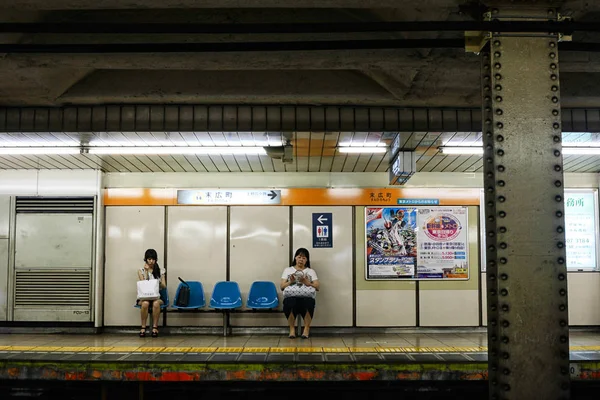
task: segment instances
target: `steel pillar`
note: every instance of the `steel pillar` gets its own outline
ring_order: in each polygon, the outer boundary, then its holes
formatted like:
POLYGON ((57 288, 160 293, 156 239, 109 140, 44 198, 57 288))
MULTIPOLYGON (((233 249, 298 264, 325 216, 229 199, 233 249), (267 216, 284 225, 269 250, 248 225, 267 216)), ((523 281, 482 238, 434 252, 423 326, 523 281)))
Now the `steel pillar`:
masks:
MULTIPOLYGON (((563 193, 563 164, 561 150, 561 122, 557 35, 545 34, 492 32, 489 37, 489 43, 481 53, 482 72, 485 214, 490 399, 566 399, 570 398, 569 346, 563 193)), ((557 9, 541 8, 536 9, 492 8, 486 17, 501 20, 539 20, 556 19, 557 9)))

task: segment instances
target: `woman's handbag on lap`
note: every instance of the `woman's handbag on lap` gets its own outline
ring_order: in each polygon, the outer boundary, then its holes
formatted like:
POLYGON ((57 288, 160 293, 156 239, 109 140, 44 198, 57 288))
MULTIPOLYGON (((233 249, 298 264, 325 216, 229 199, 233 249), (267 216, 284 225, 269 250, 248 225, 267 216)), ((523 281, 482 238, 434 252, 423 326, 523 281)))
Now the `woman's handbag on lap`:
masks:
POLYGON ((149 280, 143 280, 137 281, 137 300, 156 300, 160 298, 159 285, 159 279, 151 279, 149 280))

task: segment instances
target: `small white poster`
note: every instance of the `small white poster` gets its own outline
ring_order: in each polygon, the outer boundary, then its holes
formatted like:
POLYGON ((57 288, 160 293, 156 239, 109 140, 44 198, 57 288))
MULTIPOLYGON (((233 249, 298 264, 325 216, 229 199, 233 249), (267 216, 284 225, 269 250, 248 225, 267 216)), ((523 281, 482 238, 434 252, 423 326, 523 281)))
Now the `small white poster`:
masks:
POLYGON ((565 191, 565 222, 566 250, 567 268, 575 270, 580 269, 595 269, 597 261, 596 256, 595 202, 595 193, 590 191, 565 191))

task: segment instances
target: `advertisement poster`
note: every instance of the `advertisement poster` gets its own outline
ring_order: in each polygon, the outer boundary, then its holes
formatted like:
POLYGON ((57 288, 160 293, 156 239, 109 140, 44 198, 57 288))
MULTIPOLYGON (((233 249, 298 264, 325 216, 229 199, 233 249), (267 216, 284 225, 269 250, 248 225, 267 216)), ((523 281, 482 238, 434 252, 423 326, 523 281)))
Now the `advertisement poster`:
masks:
POLYGON ((417 211, 416 207, 398 208, 366 207, 366 235, 367 279, 414 279, 416 275, 417 237, 416 233, 417 227, 417 211))
POLYGON ((419 208, 417 222, 419 228, 417 234, 418 251, 417 256, 418 260, 417 275, 418 279, 469 279, 468 261, 467 218, 467 207, 432 207, 430 208, 419 208))
POLYGON ((467 207, 366 207, 366 280, 387 279, 453 280, 468 279, 467 207))
MULTIPOLYGON (((597 213, 597 190, 587 189, 564 189, 565 205, 565 220, 566 261, 568 271, 591 270, 596 270, 598 257, 596 244, 598 240, 597 235, 598 218, 597 213)), ((481 254, 482 258, 482 271, 486 272, 485 231, 485 224, 481 224, 482 228, 481 254)), ((480 215, 481 221, 485 221, 485 214, 482 206, 480 215)))
POLYGON ((596 221, 595 214, 595 193, 591 191, 569 191, 565 190, 565 220, 566 252, 567 268, 572 270, 585 269, 596 269, 596 232, 595 225, 596 221))

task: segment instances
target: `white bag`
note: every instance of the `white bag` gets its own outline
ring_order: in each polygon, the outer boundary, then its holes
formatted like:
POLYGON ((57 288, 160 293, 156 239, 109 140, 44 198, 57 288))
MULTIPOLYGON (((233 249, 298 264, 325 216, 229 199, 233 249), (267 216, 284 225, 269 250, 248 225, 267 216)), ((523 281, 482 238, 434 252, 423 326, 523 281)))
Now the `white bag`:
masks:
POLYGON ((137 300, 156 300, 160 298, 159 287, 159 279, 151 279, 149 280, 143 280, 137 281, 137 300))
POLYGON ((303 284, 292 284, 285 288, 283 292, 284 298, 291 297, 303 297, 316 299, 316 289, 311 286, 307 286, 303 284))

